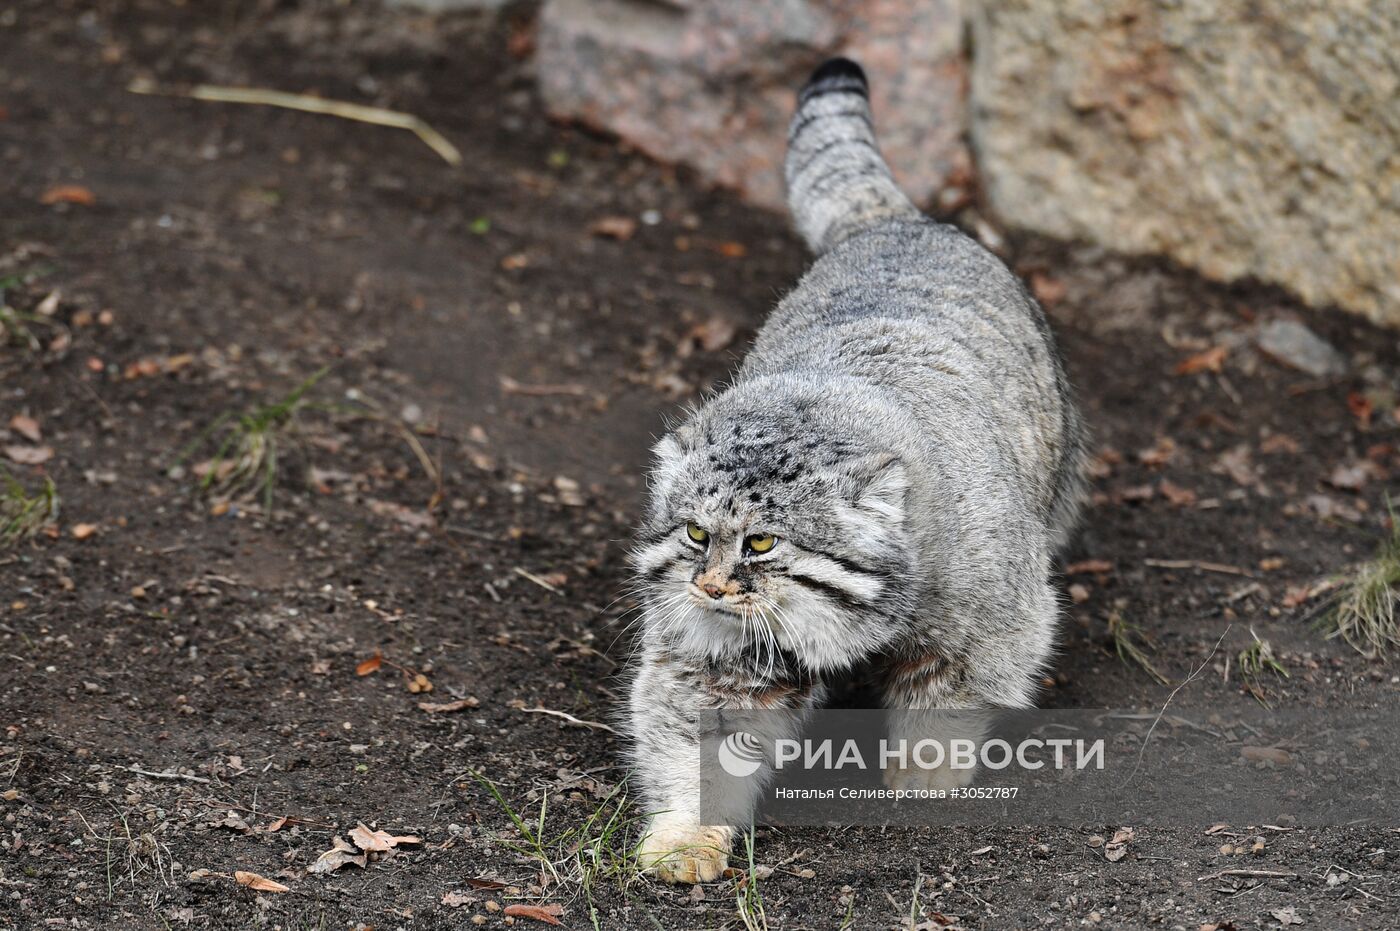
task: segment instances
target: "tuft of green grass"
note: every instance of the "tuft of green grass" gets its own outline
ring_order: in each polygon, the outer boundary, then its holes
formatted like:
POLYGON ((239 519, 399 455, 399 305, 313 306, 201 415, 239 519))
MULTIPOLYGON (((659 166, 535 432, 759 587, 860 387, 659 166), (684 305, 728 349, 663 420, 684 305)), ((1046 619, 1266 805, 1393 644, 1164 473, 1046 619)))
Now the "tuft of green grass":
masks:
POLYGON ((768 927, 761 888, 754 856, 754 832, 751 830, 744 833, 744 850, 748 866, 746 873, 736 884, 736 904, 738 915, 747 931, 767 931, 768 927))
POLYGON ((192 454, 212 440, 217 442, 213 456, 198 469, 201 491, 230 497, 262 495, 265 509, 271 510, 272 497, 278 478, 279 464, 285 453, 297 445, 296 430, 299 414, 314 406, 305 396, 330 370, 326 365, 307 378, 281 399, 257 405, 240 415, 227 411, 221 414, 183 449, 172 466, 172 470, 182 465, 192 454))
POLYGON ((1124 618, 1119 607, 1115 606, 1109 613, 1107 619, 1108 631, 1118 658, 1126 664, 1139 666, 1161 685, 1169 685, 1169 681, 1156 667, 1147 655, 1147 650, 1155 650, 1155 645, 1147 635, 1136 625, 1124 618))
POLYGON ((35 314, 21 312, 10 306, 6 300, 6 292, 23 283, 23 276, 19 275, 0 277, 0 347, 12 345, 21 347, 33 353, 40 352, 42 344, 31 328, 31 324, 41 324, 45 322, 35 314))
POLYGON ((916 929, 920 912, 920 895, 924 877, 921 871, 917 875, 912 898, 908 923, 908 931, 913 931, 916 929))
POLYGON ((1400 646, 1400 523, 1393 508, 1390 514, 1391 534, 1382 541, 1374 558, 1351 571, 1346 577, 1340 580, 1339 588, 1321 621, 1329 637, 1340 637, 1365 657, 1373 659, 1383 659, 1393 650, 1400 646))
POLYGON ((32 496, 3 466, 0 466, 0 545, 9 546, 32 537, 58 518, 60 499, 52 478, 45 476, 43 487, 32 496))
POLYGON ((636 826, 646 818, 632 813, 624 779, 579 822, 560 829, 549 824, 548 791, 542 791, 538 815, 526 816, 513 808, 495 784, 483 774, 473 771, 472 775, 492 796, 514 826, 521 841, 499 840, 503 845, 537 864, 561 887, 572 888, 584 897, 592 927, 601 931, 602 921, 594 899, 596 891, 602 883, 613 884, 626 897, 643 872, 636 848, 640 840, 636 826))
POLYGON ((1252 639, 1251 644, 1237 654, 1236 663, 1245 689, 1266 708, 1270 707, 1266 697, 1266 692, 1260 681, 1267 672, 1285 679, 1291 678, 1289 672, 1275 657, 1272 646, 1269 642, 1259 638, 1251 627, 1250 632, 1252 639))

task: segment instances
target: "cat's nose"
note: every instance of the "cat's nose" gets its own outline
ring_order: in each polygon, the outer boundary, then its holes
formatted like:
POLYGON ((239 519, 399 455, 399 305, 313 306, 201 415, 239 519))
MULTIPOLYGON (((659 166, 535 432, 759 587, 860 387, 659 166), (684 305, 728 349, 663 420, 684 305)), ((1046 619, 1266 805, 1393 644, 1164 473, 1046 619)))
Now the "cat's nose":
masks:
POLYGON ((720 599, 725 594, 724 589, 713 581, 705 581, 701 586, 705 593, 713 599, 720 599))

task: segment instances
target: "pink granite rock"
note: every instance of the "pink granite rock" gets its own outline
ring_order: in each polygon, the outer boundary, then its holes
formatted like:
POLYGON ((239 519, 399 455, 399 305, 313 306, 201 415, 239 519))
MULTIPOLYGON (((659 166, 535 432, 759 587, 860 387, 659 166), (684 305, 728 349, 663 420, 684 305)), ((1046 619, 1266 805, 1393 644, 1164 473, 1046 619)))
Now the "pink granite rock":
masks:
POLYGON ((797 91, 811 69, 826 57, 841 53, 862 62, 870 76, 875 115, 885 152, 898 178, 915 200, 928 205, 942 188, 968 179, 970 160, 964 143, 966 68, 962 50, 963 20, 956 0, 549 0, 541 13, 537 62, 541 91, 549 111, 615 133, 660 160, 690 165, 715 183, 736 189, 753 202, 777 208, 783 204, 782 162, 787 126, 797 91))

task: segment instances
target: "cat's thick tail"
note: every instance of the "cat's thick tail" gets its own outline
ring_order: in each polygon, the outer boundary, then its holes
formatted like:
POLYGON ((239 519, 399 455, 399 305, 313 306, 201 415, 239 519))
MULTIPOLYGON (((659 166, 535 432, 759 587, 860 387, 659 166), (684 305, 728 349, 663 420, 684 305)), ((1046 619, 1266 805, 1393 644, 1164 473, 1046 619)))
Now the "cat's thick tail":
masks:
POLYGON ((868 84, 862 67, 846 58, 834 58, 818 67, 800 93, 797 108, 790 125, 785 170, 789 205, 797 230, 818 256, 852 234, 888 219, 919 216, 919 211, 897 186, 876 142, 868 96, 868 84))

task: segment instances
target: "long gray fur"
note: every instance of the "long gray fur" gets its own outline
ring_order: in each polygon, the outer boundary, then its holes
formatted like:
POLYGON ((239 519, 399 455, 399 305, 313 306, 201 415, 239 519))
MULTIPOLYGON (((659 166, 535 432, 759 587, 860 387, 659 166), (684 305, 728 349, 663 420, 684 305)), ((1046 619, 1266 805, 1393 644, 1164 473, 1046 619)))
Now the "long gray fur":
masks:
POLYGON ((641 850, 663 878, 692 881, 712 878, 723 866, 730 828, 698 824, 696 711, 700 708, 811 708, 833 680, 859 665, 882 673, 887 706, 910 709, 1028 706, 1053 645, 1058 609, 1051 578, 1053 557, 1074 527, 1082 494, 1083 439, 1080 419, 1042 311, 1004 264, 960 231, 922 216, 896 186, 875 144, 864 76, 857 65, 839 58, 820 67, 802 93, 790 132, 786 174, 795 225, 817 255, 816 262, 772 315, 730 387, 708 401, 657 446, 650 504, 633 557, 644 606, 629 718, 638 782, 654 818, 641 850), (743 548, 753 534, 774 534, 780 542, 762 556, 743 548), (710 534, 704 546, 687 538, 687 522, 710 534))

